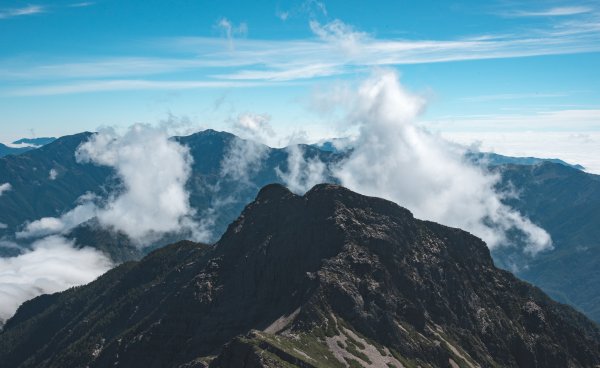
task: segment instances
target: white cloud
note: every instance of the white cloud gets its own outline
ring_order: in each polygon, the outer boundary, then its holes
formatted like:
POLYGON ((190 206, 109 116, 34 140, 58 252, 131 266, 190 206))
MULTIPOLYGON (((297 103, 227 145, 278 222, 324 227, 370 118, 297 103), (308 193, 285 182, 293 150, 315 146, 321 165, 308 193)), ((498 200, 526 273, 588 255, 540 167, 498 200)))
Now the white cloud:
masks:
POLYGON ((96 217, 103 226, 123 232, 142 247, 166 233, 183 231, 191 233, 194 240, 205 240, 210 237, 203 228, 195 223, 192 218, 196 211, 189 205, 189 194, 185 187, 191 171, 192 158, 187 148, 169 138, 167 127, 157 128, 141 124, 130 127, 124 134, 118 134, 114 129, 104 129, 79 146, 76 152, 77 162, 89 162, 114 168, 122 186, 109 195, 107 199, 101 199, 90 192, 79 198, 77 206, 59 217, 47 217, 25 224, 24 229, 16 233, 17 238, 24 239, 37 238, 54 234, 64 234, 80 224, 96 217))
POLYGON ((3 223, 2 223, 0 223, 0 229, 5 229, 9 227, 5 224, 3 223))
POLYGON ((1 196, 6 192, 10 191, 12 189, 12 185, 9 183, 2 183, 4 184, 0 184, 0 196, 1 196))
POLYGON ((248 32, 248 28, 247 23, 243 22, 236 26, 227 18, 223 17, 223 18, 219 19, 216 25, 217 28, 222 31, 228 42, 230 50, 233 50, 234 44, 234 36, 246 36, 248 32))
POLYGON ((49 172, 49 179, 53 181, 58 177, 58 173, 55 169, 51 169, 49 172))
MULTIPOLYGON (((600 26, 593 14, 586 14, 576 19, 568 18, 535 28, 514 30, 509 29, 497 34, 487 34, 451 39, 412 39, 378 38, 337 20, 322 24, 313 17, 308 25, 317 37, 303 40, 259 40, 236 38, 233 50, 233 37, 243 35, 248 29, 242 24, 236 25, 227 18, 220 19, 215 26, 228 39, 229 47, 223 48, 223 38, 191 37, 154 39, 153 45, 168 55, 171 51, 179 57, 115 57, 50 64, 41 64, 36 60, 29 62, 5 60, 0 67, 0 77, 8 81, 41 80, 26 86, 16 83, 5 83, 0 94, 14 96, 46 95, 123 90, 173 90, 261 86, 298 80, 355 74, 372 67, 398 65, 583 53, 600 51, 600 26), (184 80, 173 78, 173 74, 191 71, 200 76, 197 80, 184 80), (61 82, 47 82, 62 78, 61 82), (150 76, 163 76, 153 80, 150 76)), ((554 13, 576 12, 576 8, 555 8, 554 13)), ((310 8, 316 8, 316 2, 311 2, 310 8)))
POLYGON ((476 102, 482 102, 493 101, 506 100, 529 99, 545 98, 564 97, 568 95, 567 93, 506 93, 502 94, 486 95, 481 95, 468 97, 464 97, 460 98, 461 101, 476 102))
POLYGON ((362 51, 363 51, 363 46, 369 41, 369 37, 366 33, 357 31, 351 26, 344 23, 338 19, 322 25, 315 20, 311 20, 309 23, 310 28, 314 34, 324 41, 337 47, 343 52, 349 55, 356 55, 362 51))
POLYGON ((228 80, 253 81, 260 80, 272 82, 293 81, 291 80, 306 79, 325 76, 331 76, 343 73, 343 69, 341 70, 336 64, 324 64, 317 63, 309 65, 304 65, 296 67, 291 67, 285 66, 281 68, 270 70, 244 70, 237 72, 226 74, 217 74, 212 77, 228 80))
POLYGON ((522 11, 512 12, 507 14, 508 16, 523 17, 543 17, 564 16, 568 16, 589 13, 593 11, 593 9, 589 7, 581 6, 568 6, 564 7, 556 7, 538 11, 522 11))
POLYGON ((355 91, 346 93, 345 108, 347 112, 345 119, 350 129, 358 129, 358 134, 351 155, 333 172, 345 186, 361 193, 386 198, 408 208, 418 217, 465 229, 484 239, 491 248, 509 243, 506 233, 512 230, 520 231, 528 241, 524 251, 533 254, 551 247, 551 239, 546 232, 501 202, 503 194, 495 192, 494 186, 499 178, 463 160, 464 151, 437 136, 431 134, 415 125, 415 120, 424 107, 425 100, 408 92, 400 84, 396 73, 389 71, 380 71, 366 81, 355 91))
POLYGON ((79 8, 83 7, 87 7, 95 5, 95 2, 80 2, 78 3, 74 3, 69 5, 69 7, 79 8))
POLYGON ((252 177, 262 168, 262 164, 268 153, 269 148, 265 145, 256 142, 252 140, 246 140, 238 138, 234 138, 231 142, 221 162, 220 174, 222 178, 228 178, 233 180, 240 186, 250 185, 252 177))
POLYGON ((59 236, 54 236, 45 238, 34 243, 31 250, 15 257, 5 258, 0 258, 0 322, 12 316, 20 304, 41 294, 59 292, 74 286, 89 283, 112 267, 111 262, 102 253, 90 248, 75 249, 72 243, 59 236))
POLYGON ((29 5, 19 8, 0 10, 0 19, 4 19, 21 16, 32 15, 41 13, 45 12, 45 8, 43 6, 35 5, 29 5))
POLYGON ((316 157, 310 158, 305 157, 304 149, 299 145, 292 144, 286 148, 288 154, 287 161, 287 169, 284 173, 278 166, 276 169, 276 173, 290 190, 295 193, 301 195, 314 186, 327 181, 327 166, 316 157))
POLYGON ((78 93, 135 90, 176 90, 191 89, 214 88, 243 87, 249 87, 258 85, 257 83, 226 81, 161 81, 139 80, 99 80, 97 81, 80 81, 62 84, 17 88, 5 91, 4 95, 21 96, 32 96, 55 95, 78 93))
POLYGON ((26 224, 23 230, 16 233, 16 237, 21 239, 38 238, 54 234, 64 234, 80 224, 91 219, 97 215, 98 209, 95 202, 98 198, 90 194, 86 194, 78 200, 78 205, 73 209, 65 213, 59 217, 45 217, 26 224))
POLYGON ((164 233, 181 231, 188 224, 194 212, 189 203, 189 194, 185 187, 191 170, 192 158, 187 148, 170 139, 165 129, 154 128, 147 125, 135 124, 123 135, 117 134, 114 130, 106 129, 93 136, 78 148, 76 155, 78 162, 90 162, 114 168, 123 186, 122 191, 112 194, 107 203, 98 211, 97 216, 101 224, 124 232, 134 239, 142 241, 151 239, 164 233))
POLYGON ((252 140, 263 144, 270 145, 276 136, 276 134, 270 123, 271 119, 270 115, 266 114, 261 114, 246 113, 238 115, 232 122, 234 132, 243 138, 252 140))

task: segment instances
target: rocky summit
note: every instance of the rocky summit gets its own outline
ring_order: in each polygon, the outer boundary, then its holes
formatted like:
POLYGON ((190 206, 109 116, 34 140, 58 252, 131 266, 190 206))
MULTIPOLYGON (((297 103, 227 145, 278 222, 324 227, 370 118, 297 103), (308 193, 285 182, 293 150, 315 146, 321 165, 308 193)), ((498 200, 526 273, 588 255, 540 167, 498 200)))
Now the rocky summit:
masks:
POLYGON ((124 263, 88 285, 37 298, 23 304, 0 333, 0 360, 2 367, 395 367, 592 367, 600 366, 600 331, 598 326, 570 307, 554 302, 538 289, 495 267, 485 243, 467 232, 414 218, 408 210, 382 199, 363 196, 336 185, 318 185, 301 197, 278 185, 265 186, 214 246, 182 241, 153 252, 140 261, 124 263))

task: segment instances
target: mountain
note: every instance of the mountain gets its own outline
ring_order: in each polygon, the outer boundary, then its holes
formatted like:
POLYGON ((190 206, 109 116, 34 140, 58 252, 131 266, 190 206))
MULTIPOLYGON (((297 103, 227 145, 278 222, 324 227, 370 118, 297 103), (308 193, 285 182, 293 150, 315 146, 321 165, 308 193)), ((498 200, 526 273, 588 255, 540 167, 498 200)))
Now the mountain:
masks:
MULTIPOLYGON (((270 183, 284 183, 277 173, 276 168, 283 172, 288 172, 288 159, 291 153, 285 148, 272 148, 262 144, 242 139, 232 134, 209 129, 198 133, 183 137, 174 137, 177 141, 188 147, 194 160, 191 177, 188 181, 188 189, 190 193, 190 203, 193 208, 204 210, 209 209, 219 209, 212 215, 214 223, 214 236, 212 240, 216 240, 223 234, 227 227, 240 213, 246 204, 251 201, 262 187, 270 183), (243 154, 247 151, 259 153, 260 160, 248 162, 248 181, 241 180, 237 177, 223 175, 222 170, 223 166, 231 165, 225 160, 233 150, 240 150, 243 154)), ((324 151, 309 145, 297 145, 302 155, 306 160, 315 159, 327 163, 333 163, 340 160, 345 156, 337 153, 324 151)), ((329 177, 327 181, 333 182, 335 178, 329 177)), ((201 211, 198 218, 207 214, 201 211)))
POLYGON ((585 168, 578 164, 570 164, 560 159, 528 157, 516 157, 506 156, 494 153, 478 152, 471 152, 473 151, 467 153, 467 158, 478 164, 489 166, 509 165, 507 164, 528 166, 537 165, 545 163, 552 163, 559 164, 579 170, 584 170, 585 168))
POLYGON ((74 207, 78 198, 87 192, 92 192, 101 195, 103 191, 103 185, 108 185, 113 173, 112 169, 89 164, 81 164, 76 161, 74 153, 78 146, 89 138, 92 133, 82 133, 76 135, 66 136, 40 148, 19 155, 0 158, 0 182, 11 184, 13 190, 0 197, 0 223, 7 224, 6 228, 0 230, 0 236, 14 233, 23 223, 45 217, 58 216, 74 207), (56 176, 52 179, 51 170, 55 170, 56 176))
MULTIPOLYGON (((91 164, 76 163, 75 154, 76 148, 93 134, 88 132, 75 135, 62 137, 45 146, 18 156, 0 158, 0 183, 10 182, 13 189, 9 194, 0 198, 0 223, 7 224, 6 228, 0 228, 0 236, 14 234, 26 221, 33 221, 43 217, 58 216, 75 207, 77 199, 89 191, 104 198, 111 189, 118 186, 112 169, 91 164), (48 174, 54 169, 57 175, 54 179, 48 174)), ((239 215, 245 204, 252 200, 260 188, 269 183, 281 181, 275 169, 279 168, 284 172, 288 170, 287 158, 289 154, 286 149, 276 149, 241 139, 229 133, 206 130, 189 136, 173 138, 188 147, 194 160, 191 176, 188 181, 188 189, 190 193, 190 203, 193 208, 199 209, 198 219, 206 215, 202 210, 219 207, 214 216, 214 241, 224 232, 228 224, 239 215), (242 183, 234 177, 224 177, 221 173, 222 162, 232 147, 239 144, 251 146, 261 153, 262 162, 253 163, 254 167, 249 182, 242 183), (222 204, 224 198, 234 199, 222 204)), ((340 158, 338 154, 323 151, 311 146, 299 145, 305 158, 316 158, 325 162, 334 162, 340 158)))
MULTIPOLYGON (((520 194, 517 198, 506 198, 507 202, 548 231, 553 238, 555 250, 530 258, 510 247, 494 251, 493 256, 498 265, 514 272, 520 277, 539 286, 557 300, 574 306, 600 323, 600 273, 597 269, 599 260, 600 186, 599 177, 561 163, 542 161, 526 164, 506 164, 502 159, 492 166, 502 177, 501 187, 520 194)), ((189 148, 194 161, 187 187, 192 207, 198 209, 197 220, 210 216, 214 223, 212 240, 216 240, 254 197, 261 187, 269 183, 283 182, 274 169, 288 170, 289 150, 276 149, 241 139, 229 133, 207 130, 189 136, 173 138, 189 148), (245 144, 260 152, 261 163, 251 164, 247 182, 234 177, 222 175, 222 168, 232 147, 244 147, 245 144), (215 209, 211 214, 206 209, 215 209)), ((7 229, 0 228, 0 236, 10 236, 26 222, 49 216, 57 216, 73 208, 78 197, 90 191, 102 197, 118 185, 110 168, 76 163, 74 156, 75 149, 90 137, 91 132, 63 137, 43 147, 21 155, 0 158, 0 183, 9 182, 14 189, 0 197, 0 223, 7 224, 7 229), (48 174, 53 168, 58 174, 53 181, 48 174)), ((67 236, 76 240, 78 245, 91 245, 107 253, 116 263, 139 259, 148 251, 169 243, 187 238, 187 234, 171 234, 144 250, 140 250, 123 234, 115 234, 90 222, 73 229, 67 236)), ((343 153, 327 152, 313 146, 300 146, 304 156, 316 158, 326 163, 337 162, 345 157, 343 153)), ((15 249, 0 248, 0 256, 14 255, 15 249)))
POLYGON ((318 185, 301 197, 276 184, 265 187, 213 247, 184 241, 155 251, 141 261, 124 263, 90 284, 25 302, 0 334, 0 359, 5 367, 134 367, 357 367, 364 366, 381 367, 591 367, 600 364, 600 332, 599 327, 568 306, 554 302, 540 290, 495 267, 485 243, 465 231, 415 219, 409 211, 383 199, 363 196, 336 185, 318 185))
POLYGON ((35 148, 31 147, 17 147, 19 148, 14 147, 10 147, 0 143, 0 157, 4 157, 10 155, 18 155, 20 154, 31 150, 35 148))
POLYGON ((13 144, 25 144, 34 146, 39 147, 51 143, 57 139, 58 138, 52 137, 40 137, 38 138, 23 138, 13 142, 13 144))
POLYGON ((31 151, 35 149, 50 143, 57 139, 49 136, 44 138, 35 138, 31 139, 25 138, 18 140, 12 143, 18 145, 24 145, 20 147, 10 147, 0 143, 0 157, 4 157, 10 155, 19 155, 26 152, 31 151))
POLYGON ((532 258, 524 258, 510 253, 510 249, 501 249, 495 252, 494 257, 497 262, 507 268, 513 269, 518 276, 533 283, 541 288, 556 300, 573 305, 596 321, 600 321, 600 246, 600 176, 586 173, 566 166, 547 162, 532 166, 504 165, 500 170, 504 187, 518 191, 518 196, 507 200, 508 204, 517 209, 549 232, 553 240, 554 250, 540 254, 532 258))

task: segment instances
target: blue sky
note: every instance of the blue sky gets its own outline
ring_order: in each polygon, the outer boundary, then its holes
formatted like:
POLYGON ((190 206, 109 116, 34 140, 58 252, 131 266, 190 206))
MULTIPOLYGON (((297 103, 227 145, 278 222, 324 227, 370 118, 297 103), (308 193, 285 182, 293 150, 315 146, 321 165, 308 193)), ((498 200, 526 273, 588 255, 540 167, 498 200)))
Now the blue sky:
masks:
POLYGON ((332 123, 312 109, 313 94, 337 84, 360 80, 378 68, 396 68, 408 90, 426 96, 429 104, 421 122, 431 130, 477 137, 477 132, 547 132, 598 133, 600 127, 600 4, 590 1, 376 1, 207 1, 108 0, 76 1, 2 1, 0 12, 0 141, 8 142, 23 136, 63 135, 96 128, 102 125, 127 126, 136 122, 156 123, 167 120, 190 122, 193 127, 209 127, 228 130, 232 118, 243 113, 269 114, 273 128, 284 133, 305 129, 313 137, 336 134, 332 123))

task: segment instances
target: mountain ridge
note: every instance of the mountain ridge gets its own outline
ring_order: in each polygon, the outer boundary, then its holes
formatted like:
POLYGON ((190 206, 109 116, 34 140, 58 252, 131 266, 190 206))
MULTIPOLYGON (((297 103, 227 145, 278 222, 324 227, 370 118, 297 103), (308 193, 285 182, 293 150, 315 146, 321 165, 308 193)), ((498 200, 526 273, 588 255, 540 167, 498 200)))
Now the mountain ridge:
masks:
POLYGON ((185 242, 157 250, 139 262, 127 262, 92 283, 49 297, 40 297, 23 305, 0 334, 0 357, 12 367, 94 366, 190 366, 233 367, 242 360, 249 367, 309 366, 338 367, 356 364, 366 367, 381 361, 391 366, 437 366, 582 367, 600 364, 600 332, 595 324, 571 308, 552 301, 538 289, 493 266, 489 251, 481 240, 461 230, 415 219, 409 211, 387 200, 361 195, 335 185, 318 185, 301 197, 276 184, 264 187, 214 247, 185 242), (36 354, 23 356, 25 346, 36 354))

